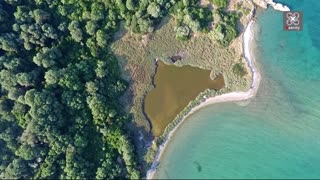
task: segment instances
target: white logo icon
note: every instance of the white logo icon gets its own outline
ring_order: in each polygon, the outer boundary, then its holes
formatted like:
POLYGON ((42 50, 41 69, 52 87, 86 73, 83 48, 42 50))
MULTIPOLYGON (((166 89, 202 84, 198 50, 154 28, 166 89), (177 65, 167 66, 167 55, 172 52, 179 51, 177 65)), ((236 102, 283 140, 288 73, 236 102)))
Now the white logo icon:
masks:
POLYGON ((290 25, 294 25, 296 26, 300 24, 299 18, 300 16, 301 15, 297 12, 293 12, 295 13, 288 12, 286 16, 287 18, 286 24, 290 26, 290 25))

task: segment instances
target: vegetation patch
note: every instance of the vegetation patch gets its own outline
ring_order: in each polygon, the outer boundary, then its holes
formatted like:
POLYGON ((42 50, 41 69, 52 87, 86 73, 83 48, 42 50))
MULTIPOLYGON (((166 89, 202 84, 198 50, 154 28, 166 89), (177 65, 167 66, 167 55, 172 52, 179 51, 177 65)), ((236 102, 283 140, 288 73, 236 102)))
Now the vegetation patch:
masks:
POLYGON ((220 9, 219 8, 216 12, 216 15, 219 17, 220 21, 216 24, 214 29, 211 33, 211 36, 220 44, 225 47, 229 45, 232 40, 239 34, 236 25, 237 27, 237 20, 239 19, 239 15, 236 13, 226 13, 220 9))
POLYGON ((113 2, 105 3, 101 1, 70 0, 66 1, 42 1, 2 0, 0 4, 0 165, 0 179, 115 179, 119 178, 140 179, 135 149, 125 125, 131 120, 123 112, 118 100, 127 89, 128 83, 122 79, 117 60, 107 47, 110 42, 110 37, 117 31, 120 17, 117 5, 113 2))
POLYGON ((223 47, 207 34, 200 34, 191 38, 186 41, 182 41, 176 38, 175 30, 176 22, 174 18, 167 17, 157 27, 158 30, 148 35, 148 40, 146 40, 140 36, 129 32, 123 35, 123 37, 112 44, 111 48, 121 64, 123 71, 123 75, 127 74, 126 78, 130 79, 130 88, 125 99, 130 99, 129 96, 133 99, 132 103, 123 103, 128 105, 128 109, 133 115, 136 122, 140 127, 145 127, 148 132, 150 129, 148 121, 145 117, 142 110, 145 96, 153 87, 152 82, 152 78, 155 72, 155 59, 162 59, 165 63, 179 66, 190 65, 195 67, 199 67, 203 69, 212 70, 214 74, 222 74, 224 77, 226 86, 225 88, 229 90, 244 90, 249 87, 250 77, 248 76, 242 78, 233 73, 232 67, 241 58, 242 54, 241 48, 242 46, 242 40, 240 36, 227 47, 223 47), (171 58, 179 54, 180 60, 173 62, 171 58))
POLYGON ((226 0, 212 0, 213 5, 216 7, 223 8, 227 7, 227 5, 228 1, 226 0))
POLYGON ((247 7, 245 7, 243 1, 239 1, 241 2, 237 2, 235 6, 236 10, 237 10, 242 13, 242 14, 246 16, 249 15, 251 10, 247 7))
POLYGON ((234 63, 232 70, 233 68, 233 72, 237 75, 241 77, 245 76, 247 73, 247 72, 243 64, 241 63, 236 63, 235 65, 234 63))
POLYGON ((16 179, 139 179, 144 169, 137 161, 136 147, 132 143, 132 133, 137 137, 135 125, 124 110, 132 111, 134 120, 139 126, 151 130, 142 110, 144 95, 152 89, 152 76, 155 70, 155 59, 160 58, 169 63, 169 58, 179 54, 184 56, 174 64, 181 66, 186 64, 223 73, 227 83, 226 90, 246 87, 247 76, 240 78, 232 73, 232 66, 242 53, 237 51, 241 45, 241 41, 227 37, 228 48, 222 48, 205 33, 211 30, 209 25, 213 21, 212 10, 208 7, 201 7, 197 0, 163 0, 159 1, 115 0, 102 1, 98 0, 29 1, 17 0, 1 0, 0 5, 0 173, 0 178, 16 179), (121 21, 128 32, 122 39, 119 32, 121 21), (116 56, 109 49, 115 37, 119 40, 111 46, 116 56), (170 13, 174 20, 163 21, 170 13))

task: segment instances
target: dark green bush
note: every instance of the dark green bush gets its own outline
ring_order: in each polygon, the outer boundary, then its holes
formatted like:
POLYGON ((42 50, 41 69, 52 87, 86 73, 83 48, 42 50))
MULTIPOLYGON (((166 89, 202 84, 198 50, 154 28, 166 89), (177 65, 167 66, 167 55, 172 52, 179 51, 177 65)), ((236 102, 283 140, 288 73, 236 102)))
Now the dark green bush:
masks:
POLYGON ((245 76, 247 73, 247 72, 242 63, 236 63, 233 67, 232 69, 235 74, 241 77, 245 76))

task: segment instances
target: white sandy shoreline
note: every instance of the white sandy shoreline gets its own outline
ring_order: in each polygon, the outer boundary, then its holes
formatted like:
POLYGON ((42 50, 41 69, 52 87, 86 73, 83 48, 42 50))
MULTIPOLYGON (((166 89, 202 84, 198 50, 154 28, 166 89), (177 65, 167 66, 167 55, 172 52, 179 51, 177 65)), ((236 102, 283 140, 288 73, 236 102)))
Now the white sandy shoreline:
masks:
POLYGON ((147 172, 146 179, 152 179, 156 170, 156 168, 163 153, 165 148, 170 140, 173 134, 184 121, 186 119, 192 114, 196 111, 206 106, 213 104, 225 102, 238 101, 246 100, 251 98, 255 96, 257 92, 260 83, 261 77, 260 73, 255 65, 255 60, 252 53, 250 46, 254 36, 252 26, 254 22, 250 21, 247 26, 243 34, 243 46, 244 54, 247 64, 250 69, 252 73, 252 82, 251 86, 249 90, 245 92, 233 92, 213 97, 208 98, 203 102, 199 105, 195 107, 186 115, 184 117, 170 132, 167 136, 163 144, 160 145, 154 161, 151 167, 147 172))

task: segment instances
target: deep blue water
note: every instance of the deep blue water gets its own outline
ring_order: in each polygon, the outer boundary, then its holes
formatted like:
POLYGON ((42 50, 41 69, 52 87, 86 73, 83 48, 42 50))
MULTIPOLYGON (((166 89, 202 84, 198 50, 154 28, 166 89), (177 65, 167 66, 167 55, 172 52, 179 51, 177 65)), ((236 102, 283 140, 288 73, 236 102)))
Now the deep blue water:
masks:
POLYGON ((293 10, 303 11, 304 15, 303 22, 304 28, 302 32, 287 32, 282 30, 282 13, 269 9, 258 14, 255 27, 256 41, 255 56, 258 62, 263 78, 257 95, 248 105, 244 106, 239 103, 227 103, 210 106, 199 111, 186 120, 180 127, 170 142, 161 161, 155 178, 320 178, 320 34, 320 0, 283 0, 282 2, 287 5, 293 10))

